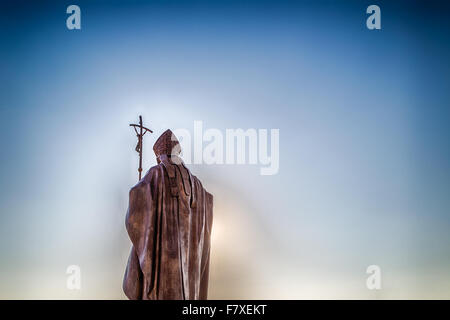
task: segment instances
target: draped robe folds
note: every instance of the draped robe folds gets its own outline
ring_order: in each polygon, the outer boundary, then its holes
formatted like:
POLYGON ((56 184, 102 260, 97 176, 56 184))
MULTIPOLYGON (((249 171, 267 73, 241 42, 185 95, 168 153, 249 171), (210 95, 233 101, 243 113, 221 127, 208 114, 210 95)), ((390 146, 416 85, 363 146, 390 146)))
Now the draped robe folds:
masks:
POLYGON ((123 290, 129 299, 153 300, 158 299, 194 300, 207 298, 209 272, 210 244, 213 199, 212 195, 205 190, 198 178, 191 174, 179 157, 176 161, 166 156, 162 156, 159 164, 151 168, 142 180, 130 190, 129 199, 129 205, 126 217, 126 228, 132 243, 132 247, 127 266, 123 283, 123 290))

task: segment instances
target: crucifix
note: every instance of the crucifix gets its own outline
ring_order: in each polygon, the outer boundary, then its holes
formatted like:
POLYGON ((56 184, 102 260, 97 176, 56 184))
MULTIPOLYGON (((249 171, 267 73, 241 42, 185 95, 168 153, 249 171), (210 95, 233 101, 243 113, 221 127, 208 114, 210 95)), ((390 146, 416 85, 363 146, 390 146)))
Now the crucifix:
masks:
POLYGON ((139 180, 141 180, 142 166, 142 161, 143 137, 148 130, 151 134, 153 131, 143 126, 142 116, 139 116, 139 124, 130 124, 134 129, 136 133, 138 140, 138 142, 135 149, 139 154, 139 166, 138 170, 139 174, 139 180))

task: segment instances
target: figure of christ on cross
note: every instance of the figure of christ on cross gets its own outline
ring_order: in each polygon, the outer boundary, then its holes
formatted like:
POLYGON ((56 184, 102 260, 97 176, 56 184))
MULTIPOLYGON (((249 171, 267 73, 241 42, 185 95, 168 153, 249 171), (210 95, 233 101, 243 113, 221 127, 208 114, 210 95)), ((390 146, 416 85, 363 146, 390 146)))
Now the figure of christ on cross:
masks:
POLYGON ((143 146, 142 141, 143 143, 143 137, 148 130, 151 134, 153 131, 143 126, 143 123, 142 116, 139 116, 139 124, 130 124, 134 129, 138 138, 138 142, 135 149, 139 154, 139 166, 138 170, 139 174, 139 180, 141 180, 142 166, 142 152, 143 146))

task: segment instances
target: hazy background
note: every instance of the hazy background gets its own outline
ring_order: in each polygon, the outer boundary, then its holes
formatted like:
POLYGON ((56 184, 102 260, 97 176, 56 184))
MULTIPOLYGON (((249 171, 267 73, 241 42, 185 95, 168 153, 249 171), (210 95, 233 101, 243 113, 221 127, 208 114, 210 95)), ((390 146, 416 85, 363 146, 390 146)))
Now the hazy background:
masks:
POLYGON ((130 247, 124 224, 129 188, 136 183, 138 156, 134 151, 136 137, 129 126, 141 113, 154 134, 145 136, 144 161, 145 171, 156 163, 150 147, 165 128, 193 130, 193 120, 202 120, 205 128, 280 128, 280 171, 274 176, 259 176, 259 165, 189 166, 215 198, 209 298, 213 299, 394 298, 450 298, 450 144, 450 78, 449 5, 435 1, 307 1, 303 2, 229 1, 11 1, 0 3, 0 299, 123 299, 121 284, 130 247), (366 267, 374 263, 382 267, 382 290, 372 292, 366 288, 366 267), (381 8, 382 30, 372 32, 365 27, 367 5, 377 3, 381 8), (71 4, 80 5, 82 30, 69 31, 66 27, 66 7, 71 4), (81 266, 81 291, 71 291, 66 288, 66 267, 73 264, 81 266))

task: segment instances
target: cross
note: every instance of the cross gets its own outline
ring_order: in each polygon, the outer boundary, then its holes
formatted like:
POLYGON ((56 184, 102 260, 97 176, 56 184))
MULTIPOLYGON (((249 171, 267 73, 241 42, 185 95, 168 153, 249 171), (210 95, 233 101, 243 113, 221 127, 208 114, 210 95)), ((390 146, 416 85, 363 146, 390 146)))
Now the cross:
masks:
POLYGON ((143 146, 142 141, 143 143, 143 137, 148 130, 151 134, 153 131, 143 126, 142 116, 139 116, 139 124, 130 124, 134 129, 138 138, 138 142, 135 149, 139 154, 139 166, 138 170, 139 174, 139 180, 141 180, 142 166, 142 152, 143 146))

